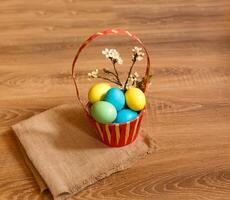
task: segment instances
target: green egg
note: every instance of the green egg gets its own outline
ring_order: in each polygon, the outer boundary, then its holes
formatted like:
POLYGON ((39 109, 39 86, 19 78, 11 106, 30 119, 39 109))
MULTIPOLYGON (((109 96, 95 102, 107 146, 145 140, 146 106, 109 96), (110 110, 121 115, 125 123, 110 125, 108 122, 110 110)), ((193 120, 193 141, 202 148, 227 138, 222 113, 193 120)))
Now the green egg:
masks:
POLYGON ((111 103, 104 101, 99 101, 95 103, 91 106, 91 107, 90 111, 91 115, 97 122, 105 124, 111 123, 116 119, 117 113, 116 109, 111 103))

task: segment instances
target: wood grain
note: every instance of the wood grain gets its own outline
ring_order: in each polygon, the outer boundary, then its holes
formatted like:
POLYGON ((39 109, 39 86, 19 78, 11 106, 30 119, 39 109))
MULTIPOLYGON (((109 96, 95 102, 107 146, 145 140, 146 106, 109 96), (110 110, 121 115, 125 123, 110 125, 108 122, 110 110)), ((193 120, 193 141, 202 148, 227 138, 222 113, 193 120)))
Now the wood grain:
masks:
MULTIPOLYGON (((108 27, 121 27, 136 33, 145 43, 151 55, 154 78, 152 86, 148 91, 148 101, 154 117, 152 128, 152 134, 158 144, 158 151, 130 169, 114 175, 86 189, 71 199, 130 199, 137 200, 145 199, 176 200, 180 199, 225 200, 230 200, 230 93, 229 89, 230 81, 230 3, 226 0, 192 0, 188 1, 182 0, 169 1, 159 0, 134 0, 119 1, 104 0, 100 1, 56 0, 25 1, 19 0, 2 0, 0 7, 0 144, 0 199, 51 199, 49 192, 41 194, 30 172, 25 165, 17 146, 10 126, 34 114, 54 106, 76 101, 73 86, 70 76, 70 68, 73 57, 80 42, 90 34, 108 27)), ((92 83, 86 82, 86 72, 98 66, 103 66, 107 64, 100 55, 100 50, 108 44, 119 49, 126 58, 129 54, 126 49, 132 47, 131 42, 123 38, 112 40, 108 38, 97 42, 89 48, 86 54, 81 58, 79 70, 83 96, 86 92, 86 88, 92 83)), ((127 67, 123 67, 118 70, 123 74, 127 71, 127 67)), ((142 69, 140 64, 138 69, 142 69)))

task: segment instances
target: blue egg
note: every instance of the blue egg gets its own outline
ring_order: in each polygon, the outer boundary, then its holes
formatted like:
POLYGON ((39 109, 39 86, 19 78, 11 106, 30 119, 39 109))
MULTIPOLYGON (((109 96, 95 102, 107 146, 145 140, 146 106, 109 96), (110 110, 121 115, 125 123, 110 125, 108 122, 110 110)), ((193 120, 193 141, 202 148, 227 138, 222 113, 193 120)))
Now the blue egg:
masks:
POLYGON ((124 109, 120 110, 117 114, 117 116, 114 122, 112 123, 122 123, 130 121, 134 119, 138 116, 138 113, 130 109, 124 109))
POLYGON ((125 104, 125 96, 123 92, 120 88, 112 88, 110 89, 109 89, 105 95, 103 100, 108 102, 112 104, 113 104, 117 111, 122 110, 120 109, 124 108, 125 104))

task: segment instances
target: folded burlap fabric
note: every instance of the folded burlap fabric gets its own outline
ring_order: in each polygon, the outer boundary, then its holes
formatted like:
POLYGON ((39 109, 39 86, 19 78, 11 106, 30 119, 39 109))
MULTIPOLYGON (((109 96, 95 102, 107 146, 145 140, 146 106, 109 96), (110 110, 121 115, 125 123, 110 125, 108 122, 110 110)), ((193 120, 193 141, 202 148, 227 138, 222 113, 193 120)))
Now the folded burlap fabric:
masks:
POLYGON ((154 141, 145 133, 148 129, 148 124, 151 120, 151 116, 147 113, 143 121, 142 127, 144 127, 136 141, 130 145, 118 148, 112 148, 107 146, 100 141, 81 108, 76 104, 70 104, 56 107, 39 114, 21 122, 13 126, 20 148, 27 164, 32 171, 41 190, 49 189, 55 200, 64 199, 75 194, 83 189, 87 186, 118 171, 124 170, 132 165, 138 158, 142 157, 151 152, 155 148, 154 141))

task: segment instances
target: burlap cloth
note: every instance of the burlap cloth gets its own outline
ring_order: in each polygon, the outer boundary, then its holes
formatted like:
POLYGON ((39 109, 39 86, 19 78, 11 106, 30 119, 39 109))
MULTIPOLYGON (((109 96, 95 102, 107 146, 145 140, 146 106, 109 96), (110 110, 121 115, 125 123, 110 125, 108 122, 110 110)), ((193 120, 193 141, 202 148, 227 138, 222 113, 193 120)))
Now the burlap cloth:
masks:
POLYGON ((146 114, 143 121, 141 134, 133 144, 119 148, 112 148, 105 145, 98 139, 96 134, 82 110, 77 104, 69 104, 56 107, 34 116, 13 126, 13 129, 26 162, 28 166, 32 171, 41 191, 49 189, 55 200, 65 199, 80 191, 86 187, 114 173, 125 169, 131 166, 137 159, 146 155, 156 148, 154 142, 145 132, 148 130, 149 125, 152 120, 150 115, 146 114))

